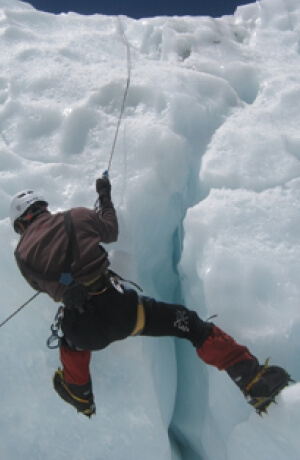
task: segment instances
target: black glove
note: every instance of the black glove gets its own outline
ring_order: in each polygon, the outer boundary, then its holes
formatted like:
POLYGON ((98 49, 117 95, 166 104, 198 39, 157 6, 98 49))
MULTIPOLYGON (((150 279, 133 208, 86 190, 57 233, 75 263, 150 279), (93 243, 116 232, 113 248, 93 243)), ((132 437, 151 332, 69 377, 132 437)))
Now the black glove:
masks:
POLYGON ((70 309, 74 309, 80 312, 80 313, 84 312, 84 308, 87 304, 89 299, 87 290, 85 286, 79 283, 77 283, 70 286, 70 287, 63 296, 62 300, 65 306, 70 309))
POLYGON ((110 199, 111 201, 111 184, 108 178, 104 176, 102 177, 97 179, 96 182, 96 190, 98 193, 100 201, 101 201, 102 198, 106 197, 110 199))

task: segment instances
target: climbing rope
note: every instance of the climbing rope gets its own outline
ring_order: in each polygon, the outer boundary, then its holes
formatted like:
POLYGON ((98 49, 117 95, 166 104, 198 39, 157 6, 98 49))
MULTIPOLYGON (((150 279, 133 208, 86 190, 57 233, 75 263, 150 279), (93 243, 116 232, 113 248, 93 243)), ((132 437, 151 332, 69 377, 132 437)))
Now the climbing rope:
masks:
POLYGON ((18 313, 27 305, 33 300, 40 294, 40 291, 36 293, 22 305, 14 312, 1 323, 0 324, 0 328, 4 325, 13 317, 18 313))
POLYGON ((118 136, 119 130, 123 115, 127 96, 130 84, 131 72, 131 61, 130 46, 122 24, 121 20, 119 16, 117 16, 119 27, 120 33, 126 45, 127 51, 127 80, 122 102, 119 116, 117 125, 113 142, 112 147, 109 158, 107 170, 104 173, 107 177, 110 170, 112 160, 118 136))

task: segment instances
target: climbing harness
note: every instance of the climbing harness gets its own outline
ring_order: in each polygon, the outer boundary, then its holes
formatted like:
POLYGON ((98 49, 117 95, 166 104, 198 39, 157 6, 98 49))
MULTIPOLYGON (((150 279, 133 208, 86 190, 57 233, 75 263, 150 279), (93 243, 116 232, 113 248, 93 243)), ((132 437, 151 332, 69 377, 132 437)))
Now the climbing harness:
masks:
POLYGON ((17 314, 26 306, 40 294, 40 291, 36 293, 29 299, 23 304, 14 312, 1 323, 0 322, 0 327, 1 327, 5 324, 13 317, 17 314))
MULTIPOLYGON (((120 293, 123 294, 125 289, 122 282, 134 285, 136 287, 141 291, 143 290, 135 283, 129 280, 125 280, 114 272, 110 270, 108 270, 104 273, 102 278, 106 279, 105 284, 101 284, 101 290, 99 291, 93 292, 93 285, 86 286, 82 285, 82 287, 87 289, 89 296, 97 295, 101 295, 110 285, 120 293)), ((61 347, 61 341, 64 336, 61 326, 64 315, 64 308, 69 308, 64 306, 60 306, 56 314, 53 322, 50 328, 51 334, 47 340, 47 345, 49 349, 55 349, 61 347)), ((137 322, 133 332, 131 335, 139 335, 143 329, 145 324, 145 315, 143 305, 139 299, 137 314, 137 322)), ((100 281, 98 280, 94 282, 95 287, 99 288, 98 282, 100 281)), ((81 311, 77 309, 80 313, 84 313, 84 307, 81 311)))
POLYGON ((60 347, 61 343, 61 339, 62 339, 64 335, 62 331, 61 326, 62 320, 64 316, 64 307, 60 306, 55 316, 55 318, 50 328, 51 330, 51 334, 47 340, 47 345, 49 349, 55 349, 60 347))

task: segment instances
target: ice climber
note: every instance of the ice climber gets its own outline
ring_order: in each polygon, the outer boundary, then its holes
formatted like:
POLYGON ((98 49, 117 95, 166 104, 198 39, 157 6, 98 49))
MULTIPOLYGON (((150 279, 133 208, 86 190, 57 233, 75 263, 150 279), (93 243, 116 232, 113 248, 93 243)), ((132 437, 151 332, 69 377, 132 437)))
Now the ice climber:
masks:
POLYGON ((206 363, 226 372, 243 393, 247 401, 260 413, 264 411, 290 379, 286 371, 278 366, 261 365, 246 347, 238 343, 213 323, 201 320, 196 313, 182 305, 165 303, 138 294, 136 290, 125 288, 120 277, 110 270, 108 256, 102 245, 116 241, 118 236, 118 222, 114 206, 111 200, 111 184, 107 177, 97 178, 96 185, 100 205, 98 211, 80 207, 74 208, 69 211, 50 214, 46 200, 34 191, 28 190, 19 193, 12 199, 10 212, 13 228, 21 236, 14 255, 24 279, 36 290, 47 293, 55 302, 61 302, 58 316, 63 336, 60 341, 60 357, 62 368, 58 368, 53 377, 54 388, 61 398, 75 407, 78 411, 89 417, 96 412, 89 366, 92 351, 103 349, 113 342, 131 336, 171 336, 189 340, 196 349, 198 356, 206 363))

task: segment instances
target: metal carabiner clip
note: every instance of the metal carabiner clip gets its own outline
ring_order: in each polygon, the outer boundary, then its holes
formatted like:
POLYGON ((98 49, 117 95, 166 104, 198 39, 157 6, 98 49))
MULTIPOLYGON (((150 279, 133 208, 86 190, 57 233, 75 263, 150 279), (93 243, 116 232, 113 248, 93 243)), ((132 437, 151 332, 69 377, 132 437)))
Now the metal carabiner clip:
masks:
POLYGON ((63 338, 64 334, 61 328, 61 323, 64 316, 64 307, 60 306, 55 316, 54 322, 52 324, 50 328, 51 332, 51 334, 46 343, 48 348, 50 349, 54 349, 59 348, 61 343, 61 339, 63 338), (56 342, 57 341, 55 345, 52 343, 56 342))
POLYGON ((112 276, 108 278, 110 279, 109 280, 114 289, 116 289, 119 293, 124 294, 124 290, 122 285, 118 277, 112 276))

